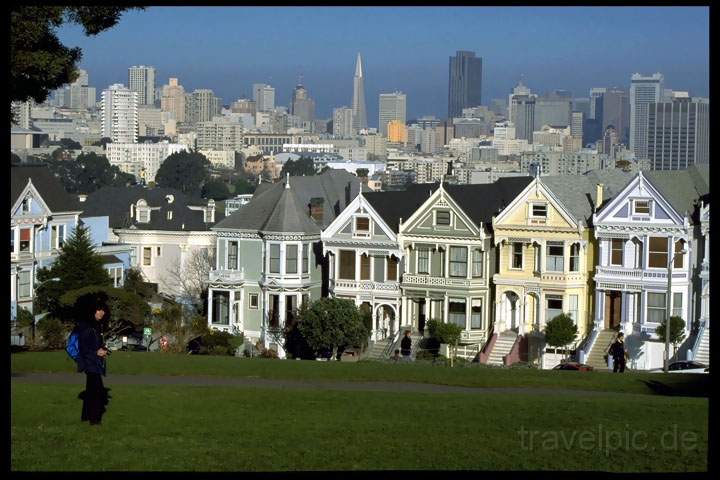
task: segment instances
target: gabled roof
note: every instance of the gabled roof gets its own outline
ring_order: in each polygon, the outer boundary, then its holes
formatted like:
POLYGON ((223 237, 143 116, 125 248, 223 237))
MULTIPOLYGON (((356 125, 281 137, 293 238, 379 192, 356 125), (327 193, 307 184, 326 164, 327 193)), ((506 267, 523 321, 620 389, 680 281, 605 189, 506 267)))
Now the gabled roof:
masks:
POLYGON ((576 219, 590 226, 594 210, 597 188, 597 184, 603 184, 603 205, 616 196, 633 178, 634 174, 616 169, 593 170, 581 175, 540 176, 541 180, 576 219))
POLYGON ((11 177, 10 207, 16 203, 29 181, 31 181, 45 203, 52 212, 80 211, 82 208, 76 197, 66 192, 59 178, 53 176, 46 164, 18 164, 12 166, 10 171, 11 177))
POLYGON ((687 212, 695 221, 696 213, 696 203, 699 198, 709 195, 709 165, 694 165, 685 170, 672 170, 643 172, 643 174, 650 182, 670 203, 676 211, 682 215, 687 212))
POLYGON ((234 229, 260 231, 310 233, 316 234, 328 226, 351 202, 357 195, 361 187, 359 179, 354 175, 342 170, 331 169, 320 175, 290 177, 290 189, 285 188, 285 181, 272 184, 266 183, 259 185, 251 201, 240 208, 221 222, 216 223, 216 227, 222 229, 234 229), (310 203, 313 198, 323 198, 323 222, 317 222, 310 217, 310 203))
MULTIPOLYGON (((83 217, 108 216, 110 228, 127 228, 134 227, 140 230, 180 231, 208 231, 213 223, 204 223, 204 212, 200 210, 189 210, 189 206, 201 207, 207 205, 207 200, 197 197, 191 197, 176 189, 160 187, 146 188, 140 185, 124 187, 104 187, 88 195, 86 201, 82 203, 83 217), (149 223, 138 223, 136 218, 130 218, 130 205, 141 199, 145 199, 149 207, 159 207, 159 210, 152 210, 149 223), (167 211, 172 211, 172 219, 167 218, 167 211), (173 195, 173 201, 169 204, 167 196, 173 195)), ((225 217, 216 210, 215 215, 216 223, 225 217)))
MULTIPOLYGON (((532 177, 504 177, 491 184, 449 185, 442 185, 445 190, 476 225, 484 224, 489 227, 492 217, 506 206, 532 181, 532 177)), ((388 225, 397 233, 400 219, 407 220, 429 197, 440 185, 436 184, 417 184, 409 185, 406 191, 371 192, 363 194, 388 225)))

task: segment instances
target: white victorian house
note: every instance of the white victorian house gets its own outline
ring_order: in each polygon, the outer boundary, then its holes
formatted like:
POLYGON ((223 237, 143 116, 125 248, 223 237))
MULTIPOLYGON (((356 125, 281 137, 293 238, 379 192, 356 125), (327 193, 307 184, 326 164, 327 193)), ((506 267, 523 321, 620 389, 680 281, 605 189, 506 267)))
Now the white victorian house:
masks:
POLYGON ((654 331, 668 316, 668 301, 671 315, 681 317, 686 323, 686 339, 689 335, 694 316, 693 305, 691 252, 695 248, 691 223, 692 204, 707 188, 700 177, 693 178, 688 171, 638 173, 619 194, 593 215, 594 233, 599 245, 599 255, 595 275, 595 307, 594 330, 596 334, 605 330, 624 331, 630 355, 629 367, 636 369, 660 368, 663 362, 664 344, 654 331), (671 275, 671 294, 668 299, 668 275, 671 275))
POLYGON ((366 309, 372 314, 373 322, 371 336, 372 340, 381 340, 398 332, 400 317, 400 283, 402 250, 399 246, 396 233, 383 219, 361 192, 321 234, 323 253, 328 259, 329 283, 330 296, 352 300, 360 309, 366 309))

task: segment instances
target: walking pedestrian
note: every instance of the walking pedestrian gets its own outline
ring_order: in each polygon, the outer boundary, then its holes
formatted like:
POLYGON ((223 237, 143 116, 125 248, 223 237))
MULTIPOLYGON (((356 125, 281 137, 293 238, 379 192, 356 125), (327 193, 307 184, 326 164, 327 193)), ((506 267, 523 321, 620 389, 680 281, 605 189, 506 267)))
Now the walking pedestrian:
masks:
POLYGON ((613 373, 618 373, 616 372, 622 373, 625 371, 626 361, 626 357, 627 355, 624 342, 624 335, 621 331, 617 337, 616 341, 612 344, 610 349, 610 353, 613 359, 613 373))
POLYGON ((102 321, 109 319, 109 309, 103 298, 96 298, 90 304, 91 308, 84 313, 79 320, 79 343, 78 371, 86 373, 86 388, 82 395, 83 403, 81 421, 89 421, 90 425, 100 425, 102 416, 105 411, 108 400, 107 390, 104 386, 102 378, 106 373, 106 360, 109 350, 103 345, 102 336, 102 321))
POLYGON ((404 337, 401 341, 401 353, 403 357, 403 361, 410 362, 411 358, 412 341, 410 337, 411 331, 407 329, 404 333, 404 337))

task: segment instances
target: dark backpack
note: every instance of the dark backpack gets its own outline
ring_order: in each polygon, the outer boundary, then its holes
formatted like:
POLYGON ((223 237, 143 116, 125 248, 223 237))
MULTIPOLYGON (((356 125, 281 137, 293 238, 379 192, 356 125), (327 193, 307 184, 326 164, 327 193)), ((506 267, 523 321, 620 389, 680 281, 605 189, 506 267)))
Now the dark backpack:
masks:
POLYGON ((76 362, 78 361, 79 355, 79 333, 78 329, 74 329, 68 337, 65 350, 70 358, 76 362))

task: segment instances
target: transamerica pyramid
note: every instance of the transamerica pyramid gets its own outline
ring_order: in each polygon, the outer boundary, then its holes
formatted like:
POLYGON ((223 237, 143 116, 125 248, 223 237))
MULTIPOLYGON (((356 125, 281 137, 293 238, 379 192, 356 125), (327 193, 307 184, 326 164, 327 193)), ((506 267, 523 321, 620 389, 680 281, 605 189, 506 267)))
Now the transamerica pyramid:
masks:
POLYGON ((353 129, 357 132, 358 130, 367 128, 367 120, 365 99, 364 90, 364 81, 362 67, 362 62, 360 54, 358 52, 355 73, 353 83, 353 100, 352 104, 353 116, 353 129))

